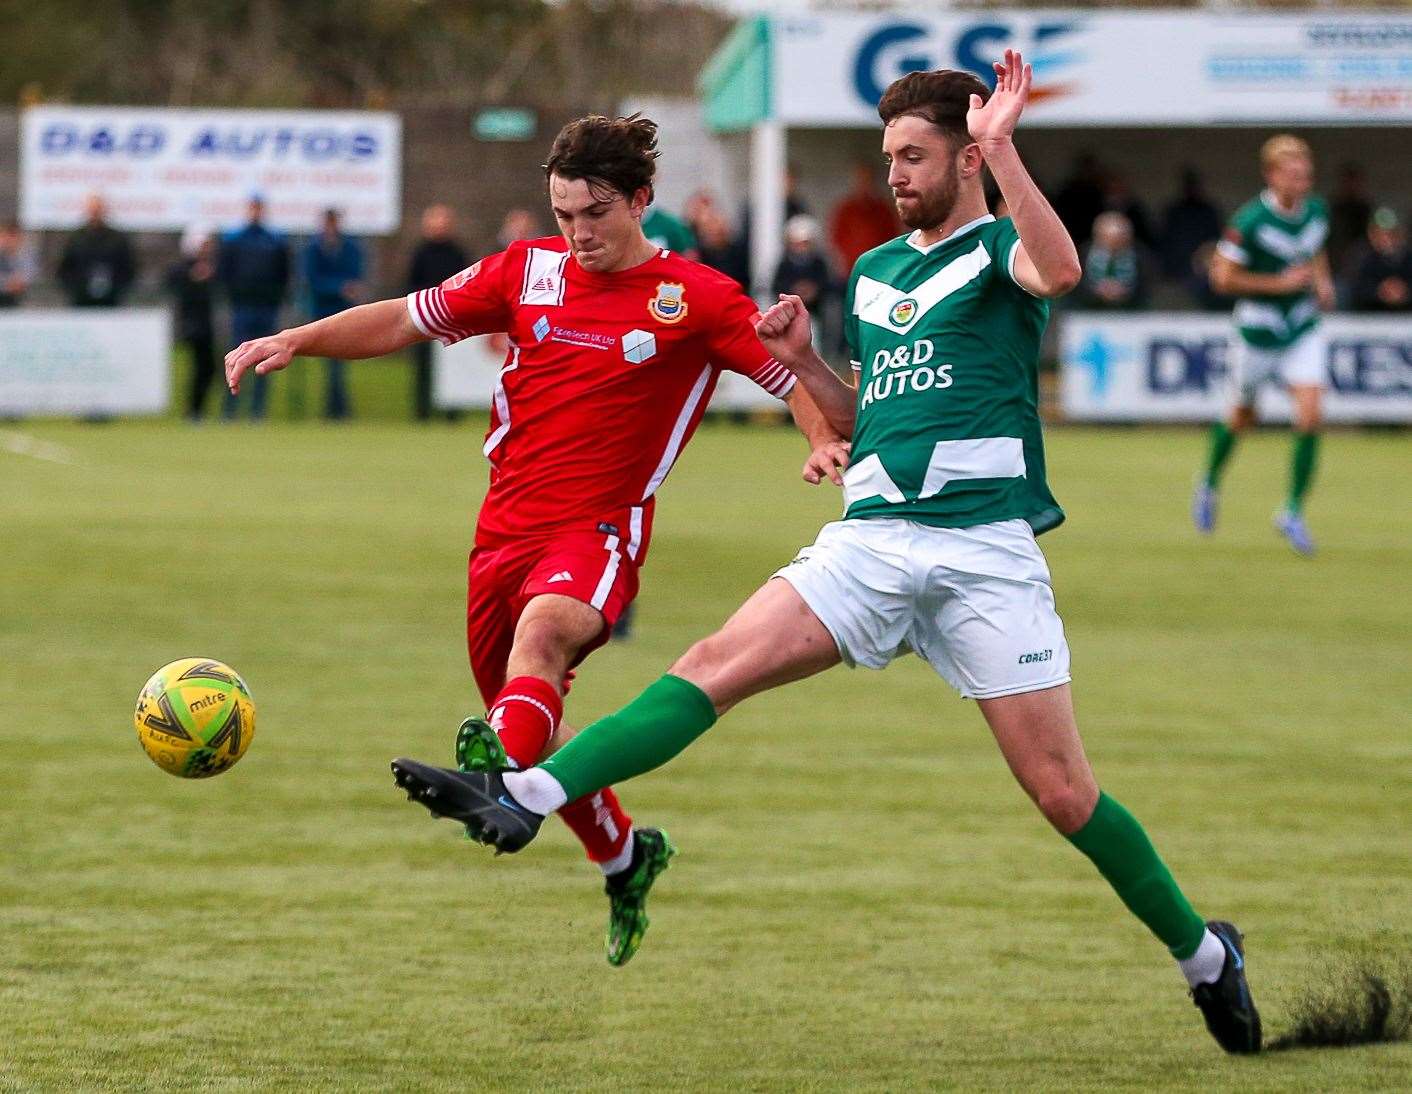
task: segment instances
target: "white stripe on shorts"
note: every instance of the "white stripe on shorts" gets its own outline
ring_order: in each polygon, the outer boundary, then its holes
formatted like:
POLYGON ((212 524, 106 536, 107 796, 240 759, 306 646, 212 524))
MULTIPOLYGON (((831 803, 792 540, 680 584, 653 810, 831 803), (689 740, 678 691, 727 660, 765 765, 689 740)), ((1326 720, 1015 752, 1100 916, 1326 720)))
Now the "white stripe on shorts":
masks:
POLYGON ((590 604, 595 610, 602 610, 614 583, 620 562, 619 545, 619 537, 615 535, 607 535, 604 547, 609 553, 608 563, 591 599, 590 604))

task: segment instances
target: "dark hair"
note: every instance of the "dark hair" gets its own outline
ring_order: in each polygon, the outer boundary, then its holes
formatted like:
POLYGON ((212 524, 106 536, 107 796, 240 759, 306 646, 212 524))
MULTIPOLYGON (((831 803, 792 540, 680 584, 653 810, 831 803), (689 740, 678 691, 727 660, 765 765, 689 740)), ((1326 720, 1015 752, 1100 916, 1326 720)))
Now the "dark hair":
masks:
POLYGON ((629 198, 641 188, 647 187, 651 201, 657 151, 657 123, 638 114, 629 117, 611 119, 598 115, 591 115, 567 124, 555 138, 547 161, 543 166, 547 178, 554 173, 564 179, 583 179, 593 189, 608 188, 629 198))
POLYGON ((971 142, 966 119, 972 94, 979 95, 983 102, 988 101, 992 92, 978 77, 969 72, 954 70, 938 70, 927 72, 912 72, 894 81, 887 89, 878 104, 878 113, 885 125, 902 116, 916 116, 933 124, 957 147, 971 142))

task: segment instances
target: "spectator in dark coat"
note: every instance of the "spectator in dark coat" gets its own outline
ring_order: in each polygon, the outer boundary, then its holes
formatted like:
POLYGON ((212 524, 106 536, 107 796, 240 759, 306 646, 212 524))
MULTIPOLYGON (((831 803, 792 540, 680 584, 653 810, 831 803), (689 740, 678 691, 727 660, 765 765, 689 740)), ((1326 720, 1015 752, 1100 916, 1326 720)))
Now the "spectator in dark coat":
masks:
POLYGON ((1353 311, 1393 313, 1412 313, 1412 252, 1408 248, 1406 232, 1396 213, 1391 208, 1379 208, 1371 214, 1367 231, 1367 241, 1354 252, 1350 262, 1349 303, 1353 311))
MULTIPOLYGON (((421 238, 411 257, 405 288, 408 293, 423 290, 440 284, 469 265, 469 256, 454 237, 454 213, 447 205, 436 204, 423 211, 421 222, 421 238)), ((420 340, 410 348, 413 364, 413 410, 417 420, 427 421, 432 414, 432 342, 420 340)))
POLYGON ((1221 212, 1206 195, 1201 177, 1194 168, 1187 167, 1182 172, 1180 196, 1164 210, 1160 242, 1160 254, 1164 276, 1174 280, 1183 280, 1191 269, 1193 257, 1202 245, 1219 239, 1223 226, 1221 212))
POLYGON ((698 242, 699 261, 708 266, 732 278, 744 289, 749 287, 749 257, 745 252, 740 240, 734 236, 728 223, 718 209, 711 208, 701 211, 694 225, 698 242))
POLYGON ((1326 248, 1330 262, 1334 269, 1343 269, 1353 248, 1363 243, 1374 206, 1368 193, 1365 170, 1357 163, 1347 162, 1342 164, 1329 200, 1329 233, 1326 248))
POLYGON ((809 310, 813 322, 815 342, 824 345, 820 325, 826 318, 826 310, 834 295, 835 284, 830 263, 823 250, 820 225, 814 218, 805 214, 789 217, 785 225, 785 250, 775 270, 771 290, 773 295, 788 294, 799 296, 809 310))
MULTIPOLYGON (((279 310, 287 291, 290 277, 290 254, 286 238, 264 226, 265 205, 261 197, 254 195, 247 205, 247 225, 221 240, 218 264, 218 276, 231 305, 232 340, 234 344, 275 334, 279 328, 279 310)), ((270 377, 255 374, 248 388, 252 420, 264 418, 270 377)), ((229 420, 236 416, 238 399, 226 392, 222 415, 229 420)))
MULTIPOLYGON (((303 252, 303 274, 309 297, 310 319, 318 320, 338 313, 360 302, 365 295, 363 284, 364 270, 363 250, 355 240, 342 232, 340 212, 329 208, 324 214, 321 233, 308 242, 303 252)), ((324 417, 329 420, 345 420, 351 415, 351 409, 346 380, 346 362, 330 358, 325 360, 326 378, 324 417)))
POLYGON ((192 367, 187 410, 187 417, 194 422, 201 419, 211 385, 217 373, 213 313, 216 260, 215 240, 211 232, 190 228, 181 240, 182 258, 168 270, 166 285, 176 304, 175 331, 178 341, 188 348, 192 367))
POLYGON ((76 307, 117 307, 122 301, 136 276, 136 268, 131 245, 126 235, 108 224, 106 206, 101 197, 92 194, 85 203, 85 224, 68 238, 63 250, 58 271, 58 278, 71 304, 76 307))

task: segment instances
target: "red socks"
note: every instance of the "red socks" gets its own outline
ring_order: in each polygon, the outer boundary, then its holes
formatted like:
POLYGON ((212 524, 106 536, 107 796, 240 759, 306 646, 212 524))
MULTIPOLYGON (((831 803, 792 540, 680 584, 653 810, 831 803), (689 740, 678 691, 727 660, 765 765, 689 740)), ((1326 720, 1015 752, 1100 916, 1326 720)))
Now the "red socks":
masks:
POLYGON ((521 770, 536 764, 562 716, 562 698, 557 688, 542 679, 530 676, 520 676, 508 681, 489 708, 488 720, 499 736, 508 756, 521 770))
POLYGON ((558 814, 575 834, 583 845, 589 859, 600 866, 607 865, 621 869, 626 867, 626 862, 615 862, 625 854, 631 834, 631 819, 624 811, 613 788, 606 788, 593 794, 577 799, 560 808, 558 814))
MULTIPOLYGON (((521 769, 533 766, 539 758, 562 717, 562 698, 557 688, 538 677, 522 676, 507 681, 489 709, 488 720, 499 736, 508 756, 521 769)), ((631 832, 631 821, 611 787, 569 803, 559 810, 559 815, 582 843, 589 859, 596 863, 616 866, 625 853, 631 832)))

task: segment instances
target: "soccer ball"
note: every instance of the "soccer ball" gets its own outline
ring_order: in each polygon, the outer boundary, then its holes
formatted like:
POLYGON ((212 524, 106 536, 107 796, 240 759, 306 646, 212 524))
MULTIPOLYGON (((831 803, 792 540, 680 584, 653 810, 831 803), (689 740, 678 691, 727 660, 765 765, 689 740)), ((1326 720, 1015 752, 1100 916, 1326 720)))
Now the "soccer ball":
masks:
POLYGON ((139 741, 148 756, 163 770, 183 778, 205 778, 219 774, 235 764, 244 755, 255 732, 255 708, 250 691, 239 675, 222 662, 207 658, 183 658, 162 667, 146 682, 138 698, 134 718, 139 741))

